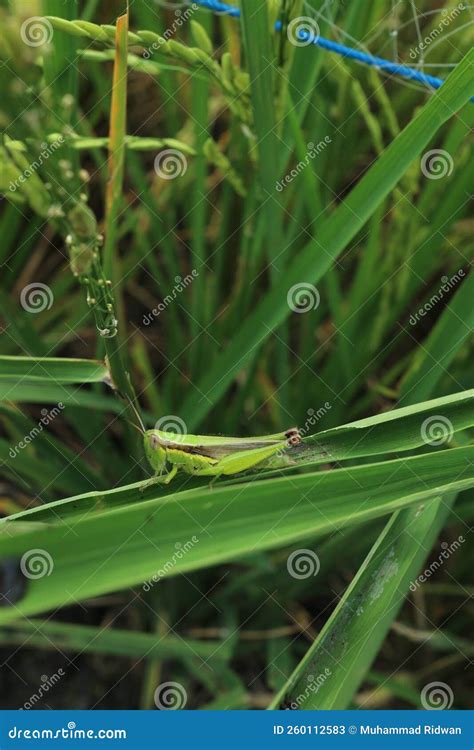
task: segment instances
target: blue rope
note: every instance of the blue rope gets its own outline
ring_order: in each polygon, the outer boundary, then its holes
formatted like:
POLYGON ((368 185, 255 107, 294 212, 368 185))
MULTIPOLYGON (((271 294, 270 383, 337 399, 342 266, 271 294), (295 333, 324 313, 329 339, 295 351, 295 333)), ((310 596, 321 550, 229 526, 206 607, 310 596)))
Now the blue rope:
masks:
POLYGON ((237 8, 218 1, 219 0, 197 0, 196 4, 218 13, 221 13, 235 17, 240 17, 240 9, 237 8))
MULTIPOLYGON (((400 76, 421 83, 434 89, 438 89, 445 83, 444 79, 426 74, 421 71, 378 57, 316 35, 302 29, 297 31, 298 36, 301 41, 306 41, 329 51, 377 68, 391 74, 400 76)), ((217 0, 193 0, 196 4, 215 12, 224 14, 234 17, 241 17, 240 9, 226 4, 217 0)), ((281 22, 277 22, 275 29, 281 30, 281 22)), ((474 102, 474 95, 470 101, 474 102)))

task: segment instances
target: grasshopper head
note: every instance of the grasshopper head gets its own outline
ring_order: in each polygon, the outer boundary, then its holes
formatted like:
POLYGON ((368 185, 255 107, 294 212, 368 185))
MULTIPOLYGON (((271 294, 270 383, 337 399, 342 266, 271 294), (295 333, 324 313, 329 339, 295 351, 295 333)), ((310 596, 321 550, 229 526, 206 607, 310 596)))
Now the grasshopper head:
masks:
POLYGON ((156 472, 161 472, 166 463, 166 451, 161 444, 155 430, 149 430, 144 433, 144 445, 145 453, 150 464, 156 472))

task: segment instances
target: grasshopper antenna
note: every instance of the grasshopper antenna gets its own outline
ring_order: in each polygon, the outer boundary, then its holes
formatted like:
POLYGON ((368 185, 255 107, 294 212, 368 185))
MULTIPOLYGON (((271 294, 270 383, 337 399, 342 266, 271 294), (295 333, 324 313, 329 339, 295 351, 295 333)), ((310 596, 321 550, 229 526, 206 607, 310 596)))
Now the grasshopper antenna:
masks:
POLYGON ((136 417, 139 424, 139 427, 130 423, 134 427, 139 430, 142 434, 146 432, 146 428, 141 416, 137 408, 128 395, 129 394, 122 394, 128 402, 136 417))
POLYGON ((127 423, 133 428, 137 430, 142 436, 144 431, 141 427, 140 427, 134 423, 127 419, 127 423))

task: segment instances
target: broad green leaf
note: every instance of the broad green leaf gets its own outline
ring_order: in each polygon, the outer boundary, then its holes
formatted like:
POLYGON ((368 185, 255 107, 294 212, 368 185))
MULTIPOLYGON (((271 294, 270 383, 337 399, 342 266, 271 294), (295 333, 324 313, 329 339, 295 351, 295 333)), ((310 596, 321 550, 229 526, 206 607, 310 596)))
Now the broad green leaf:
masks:
POLYGON ((39 403, 61 403, 94 408, 108 408, 112 411, 124 410, 118 401, 89 391, 82 391, 78 386, 82 384, 103 383, 110 385, 111 381, 107 366, 102 361, 59 358, 37 358, 17 356, 0 356, 0 401, 39 403), (70 387, 73 383, 77 387, 70 387))
POLYGON ((305 445, 318 452, 318 461, 327 461, 342 460, 407 450, 438 441, 447 442, 456 431, 474 426, 474 390, 471 390, 397 409, 318 433, 304 440, 305 445))
POLYGON ((113 413, 122 413, 124 408, 122 403, 116 398, 80 388, 76 386, 65 386, 58 384, 36 381, 12 381, 0 379, 0 400, 17 403, 46 404, 52 404, 62 402, 63 404, 102 411, 109 411, 113 413))
POLYGON ((411 582, 415 580, 428 551, 436 539, 449 512, 454 496, 448 500, 430 499, 428 497, 412 509, 395 514, 386 526, 338 605, 314 643, 282 689, 272 702, 269 708, 330 709, 346 709, 370 664, 377 653, 391 623, 397 614, 411 582), (415 543, 419 539, 423 539, 423 545, 415 543))
POLYGON ((51 385, 51 381, 58 384, 71 384, 108 382, 110 378, 107 367, 103 362, 95 360, 56 358, 36 358, 20 356, 0 356, 0 381, 20 381, 24 383, 43 383, 51 385))
POLYGON ((2 560, 23 560, 24 569, 32 550, 39 550, 45 575, 28 580, 24 596, 12 606, 0 607, 0 621, 6 622, 21 614, 30 615, 92 596, 127 587, 151 579, 154 574, 159 578, 201 568, 259 550, 268 549, 295 542, 316 533, 359 523, 449 492, 474 487, 474 448, 461 448, 352 468, 236 485, 219 485, 210 494, 207 487, 161 497, 160 488, 148 488, 141 497, 136 485, 100 493, 91 493, 20 514, 0 522, 0 556, 2 560))

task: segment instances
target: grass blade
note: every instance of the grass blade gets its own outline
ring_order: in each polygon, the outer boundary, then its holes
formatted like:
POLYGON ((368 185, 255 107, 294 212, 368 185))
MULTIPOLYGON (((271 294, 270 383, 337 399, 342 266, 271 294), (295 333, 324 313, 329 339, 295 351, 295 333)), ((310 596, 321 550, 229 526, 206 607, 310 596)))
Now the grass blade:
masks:
POLYGON ((414 526, 407 522, 407 515, 401 512, 392 517, 317 639, 295 671, 271 704, 270 708, 289 707, 303 709, 334 710, 347 708, 368 667, 371 663, 402 603, 410 582, 415 579, 429 549, 435 541, 449 512, 452 499, 444 504, 440 514, 440 500, 426 501, 408 512, 410 520, 418 519, 414 526), (324 675, 317 690, 313 681, 315 676, 324 675), (414 538, 423 540, 423 545, 414 544, 414 538), (344 679, 340 678, 344 664, 344 679))
POLYGON ((36 580, 29 580, 25 596, 13 606, 0 607, 0 622, 7 622, 20 614, 29 615, 85 598, 139 583, 158 574, 159 578, 201 568, 248 553, 284 545, 316 533, 359 523, 449 492, 474 487, 474 448, 460 448, 426 455, 352 468, 244 484, 237 488, 231 484, 214 489, 211 500, 206 487, 161 497, 156 487, 146 490, 140 503, 137 485, 100 493, 91 493, 20 514, 0 522, 0 559, 18 559, 33 548, 42 550, 50 574, 36 580), (187 552, 176 557, 177 540, 187 552), (65 535, 65 525, 75 533, 65 535))
POLYGON ((58 384, 101 383, 107 383, 111 378, 107 367, 104 362, 96 360, 58 358, 41 358, 14 356, 0 356, 0 381, 22 381, 22 383, 40 383, 49 384, 53 381, 58 384))
POLYGON ((471 390, 397 409, 332 429, 317 433, 304 440, 305 447, 313 447, 321 454, 319 461, 336 461, 400 451, 410 450, 430 443, 432 426, 444 427, 446 443, 455 432, 474 425, 474 390, 471 390))
POLYGON ((400 394, 400 399, 402 403, 409 401, 415 392, 417 398, 425 398, 437 384, 442 376, 446 373, 452 361, 464 342, 472 335, 474 328, 474 307, 472 303, 474 296, 474 273, 471 272, 442 313, 429 335, 418 350, 410 368, 403 379, 400 394))
POLYGON ((224 393, 239 371, 251 362, 263 343, 271 333, 291 312, 287 300, 288 291, 295 285, 303 281, 315 283, 319 280, 396 185, 410 165, 434 136, 441 126, 468 102, 472 93, 471 69, 474 59, 473 49, 455 69, 439 92, 433 97, 384 152, 334 213, 321 224, 317 238, 305 247, 253 313, 241 325, 232 341, 197 384, 183 405, 183 414, 187 415, 188 429, 195 429, 224 393))

